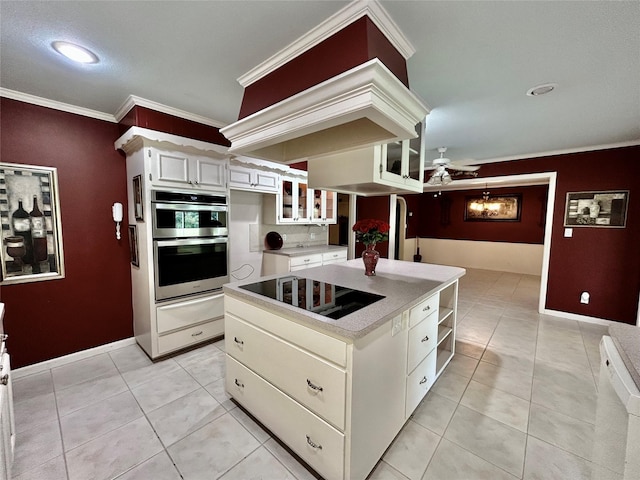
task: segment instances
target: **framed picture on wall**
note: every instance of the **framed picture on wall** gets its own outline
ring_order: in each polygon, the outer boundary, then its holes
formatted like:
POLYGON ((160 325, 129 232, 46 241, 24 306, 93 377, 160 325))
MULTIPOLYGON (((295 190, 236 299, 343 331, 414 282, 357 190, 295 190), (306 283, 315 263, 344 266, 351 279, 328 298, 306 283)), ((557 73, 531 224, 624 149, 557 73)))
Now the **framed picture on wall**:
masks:
POLYGON ((465 221, 496 222, 518 222, 521 218, 522 198, 521 194, 508 194, 510 195, 494 196, 487 195, 473 196, 467 196, 465 199, 465 221))
POLYGON ((564 225, 570 227, 594 227, 625 228, 627 213, 629 194, 629 190, 621 190, 619 191, 601 191, 567 192, 564 225))
POLYGON ((2 272, 1 285, 64 278, 64 263, 57 172, 55 168, 0 162, 0 216, 2 244, 0 250, 0 260, 2 272))
POLYGON ((129 225, 129 235, 130 257, 130 261, 133 266, 139 267, 139 254, 137 232, 137 225, 129 225))
POLYGON ((136 221, 144 222, 143 200, 142 191, 143 193, 142 178, 141 174, 133 177, 133 195, 134 209, 136 221))

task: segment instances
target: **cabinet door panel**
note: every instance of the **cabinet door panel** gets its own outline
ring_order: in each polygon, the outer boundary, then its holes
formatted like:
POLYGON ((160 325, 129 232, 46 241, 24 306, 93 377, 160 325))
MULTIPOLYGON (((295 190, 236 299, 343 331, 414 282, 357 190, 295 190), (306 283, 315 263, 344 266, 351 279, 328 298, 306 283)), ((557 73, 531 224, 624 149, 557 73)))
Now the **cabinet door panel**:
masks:
POLYGON ((256 177, 255 182, 256 186, 263 190, 270 190, 277 191, 278 185, 278 181, 279 177, 277 173, 268 172, 256 171, 256 177))
POLYGON ((218 161, 196 157, 192 160, 195 162, 197 175, 195 179, 192 179, 200 186, 212 187, 219 188, 225 188, 226 184, 226 175, 224 163, 222 161, 218 161))
POLYGON ((259 330, 232 316, 227 314, 225 329, 225 349, 228 354, 259 374, 277 387, 338 428, 343 430, 345 421, 346 372, 313 355, 266 332, 259 330))
POLYGON ((425 318, 433 313, 438 311, 439 301, 439 295, 433 295, 412 308, 411 309, 409 315, 409 328, 412 328, 422 321, 425 318))
POLYGON ((437 316, 434 312, 409 331, 408 356, 407 373, 409 373, 435 348, 437 341, 438 333, 437 316))
POLYGON ((159 152, 157 155, 156 170, 156 174, 153 178, 157 181, 167 182, 188 183, 189 181, 189 161, 188 157, 177 154, 159 152))

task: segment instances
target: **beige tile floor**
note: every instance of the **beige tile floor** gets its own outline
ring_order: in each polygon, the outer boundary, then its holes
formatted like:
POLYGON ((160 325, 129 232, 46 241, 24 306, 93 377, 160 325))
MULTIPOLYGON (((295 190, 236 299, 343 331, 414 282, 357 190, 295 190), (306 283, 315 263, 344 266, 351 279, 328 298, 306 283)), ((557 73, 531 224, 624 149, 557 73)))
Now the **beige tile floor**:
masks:
MULTIPOLYGON (((598 342, 606 327, 536 314, 540 278, 536 277, 470 269, 460 283, 457 354, 412 416, 369 478, 373 480, 401 480, 589 479, 596 399, 595 373, 598 369, 598 342)), ((87 480, 111 479, 130 480, 281 479, 302 480, 315 478, 275 440, 230 401, 224 391, 224 346, 221 341, 153 364, 137 346, 129 346, 14 381, 17 440, 14 479, 87 480)))

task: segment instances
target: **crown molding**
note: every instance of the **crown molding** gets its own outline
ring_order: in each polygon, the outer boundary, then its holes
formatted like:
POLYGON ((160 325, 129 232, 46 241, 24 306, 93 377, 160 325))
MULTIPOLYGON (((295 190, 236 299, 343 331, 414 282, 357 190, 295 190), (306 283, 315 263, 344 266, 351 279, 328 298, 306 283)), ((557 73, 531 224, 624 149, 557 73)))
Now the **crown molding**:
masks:
POLYGON ((406 60, 415 53, 415 49, 386 11, 377 1, 355 0, 349 4, 277 53, 266 60, 245 74, 238 78, 238 82, 245 88, 328 38, 363 16, 368 16, 406 60))
POLYGON ((79 115, 109 122, 114 123, 118 122, 114 116, 106 113, 56 101, 17 91, 0 87, 0 96, 23 102, 79 115))
POLYGON ((227 124, 212 119, 175 108, 137 96, 130 95, 125 101, 117 110, 114 116, 117 122, 120 122, 125 116, 134 106, 138 106, 151 109, 163 113, 202 124, 218 128, 225 126, 227 124))
POLYGON ((462 164, 469 164, 478 165, 518 160, 533 159, 543 157, 587 152, 592 151, 627 147, 640 145, 640 139, 609 144, 605 144, 585 146, 563 149, 531 153, 521 154, 516 155, 465 162, 459 162, 462 164))

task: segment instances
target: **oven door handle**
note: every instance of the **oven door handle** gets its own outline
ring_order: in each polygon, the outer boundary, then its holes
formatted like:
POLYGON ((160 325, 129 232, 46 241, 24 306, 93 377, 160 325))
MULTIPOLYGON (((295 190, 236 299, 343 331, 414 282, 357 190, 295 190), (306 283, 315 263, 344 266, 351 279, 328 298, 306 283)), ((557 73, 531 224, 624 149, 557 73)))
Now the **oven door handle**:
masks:
POLYGON ((185 211, 185 210, 192 211, 210 211, 223 212, 228 210, 227 205, 210 205, 190 204, 180 203, 182 204, 159 203, 154 203, 151 203, 155 210, 162 209, 162 210, 185 211))
POLYGON ((193 245, 213 244, 228 243, 228 237, 217 237, 215 238, 208 238, 186 239, 159 240, 154 241, 158 247, 172 246, 193 245))

